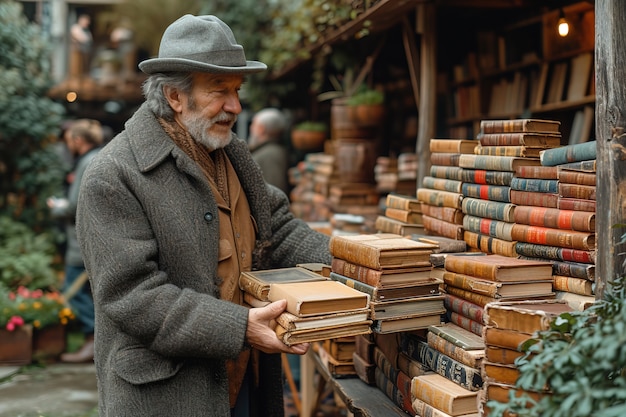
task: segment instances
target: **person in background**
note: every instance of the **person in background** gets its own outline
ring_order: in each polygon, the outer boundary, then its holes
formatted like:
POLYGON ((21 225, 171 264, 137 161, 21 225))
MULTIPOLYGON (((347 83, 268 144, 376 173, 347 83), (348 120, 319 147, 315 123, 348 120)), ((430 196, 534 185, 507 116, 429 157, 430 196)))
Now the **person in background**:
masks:
POLYGON ((84 343, 78 351, 63 353, 60 358, 63 362, 75 363, 92 361, 94 353, 94 305, 89 284, 86 280, 82 285, 78 282, 86 271, 76 235, 75 219, 81 181, 87 167, 98 152, 103 141, 102 125, 96 120, 86 119, 79 119, 71 122, 64 133, 64 139, 67 147, 74 160, 74 169, 66 176, 67 190, 67 195, 62 198, 51 197, 47 200, 52 216, 64 220, 66 241, 64 261, 65 265, 65 278, 63 284, 64 293, 72 287, 72 294, 69 298, 69 303, 76 315, 81 331, 84 336, 84 343))
POLYGON ((287 127, 287 121, 285 116, 280 110, 273 108, 266 108, 256 113, 253 118, 249 128, 249 138, 248 140, 253 159, 259 164, 265 181, 277 187, 287 194, 288 191, 287 171, 288 169, 288 156, 286 148, 281 143, 282 138, 287 127))
POLYGON ((93 290, 95 305, 95 362, 98 381, 100 417, 182 416, 284 416, 281 353, 306 354, 309 344, 284 345, 271 326, 271 321, 286 309, 286 299, 258 308, 246 307, 238 281, 241 271, 288 267, 307 262, 330 263, 329 237, 317 232, 291 214, 287 195, 265 181, 245 142, 231 131, 242 108, 238 94, 247 74, 265 71, 266 64, 248 60, 228 25, 215 16, 184 15, 169 26, 162 36, 158 56, 141 62, 138 68, 149 76, 142 86, 146 101, 125 124, 125 129, 106 145, 89 166, 82 181, 77 215, 78 237, 93 290))
POLYGON ((75 61, 73 70, 75 76, 81 77, 88 75, 89 71, 93 42, 93 37, 90 29, 91 19, 89 15, 84 13, 79 15, 76 22, 70 27, 70 36, 73 56, 75 61))

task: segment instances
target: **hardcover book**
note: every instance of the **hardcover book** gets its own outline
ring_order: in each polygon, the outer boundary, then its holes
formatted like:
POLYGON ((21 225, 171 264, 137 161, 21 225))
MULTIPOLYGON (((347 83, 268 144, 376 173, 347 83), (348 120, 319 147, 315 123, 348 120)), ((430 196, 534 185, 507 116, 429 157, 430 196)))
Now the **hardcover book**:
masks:
POLYGON ((573 162, 576 162, 596 159, 596 140, 583 143, 564 146, 557 148, 540 151, 540 157, 541 165, 546 166, 555 166, 573 162))
POLYGON ((515 249, 516 245, 516 241, 510 241, 469 231, 464 231, 464 239, 468 246, 479 250, 488 254, 496 254, 508 257, 518 257, 515 249))
POLYGON ((514 177, 511 182, 511 189, 515 190, 535 192, 558 193, 558 180, 554 179, 526 178, 518 177, 514 177))
POLYGON ((463 214, 462 210, 458 208, 437 206, 428 204, 422 203, 421 208, 422 212, 422 216, 426 215, 429 216, 440 219, 440 220, 455 224, 462 224, 463 218, 463 214))
POLYGON ((557 179, 557 167, 537 166, 521 166, 516 168, 515 172, 515 176, 521 178, 547 179, 557 179))
POLYGON ((585 212, 533 206, 517 206, 514 212, 514 219, 515 223, 559 229, 565 229, 586 232, 595 232, 595 212, 585 212))
POLYGON ((418 211, 420 207, 420 203, 414 196, 410 196, 392 193, 389 193, 386 198, 386 208, 394 208, 404 210, 409 210, 418 211))
POLYGON ((418 211, 405 210, 387 207, 385 211, 385 216, 389 218, 401 221, 405 223, 416 224, 422 224, 422 212, 418 211))
POLYGON ((595 186, 596 184, 597 177, 595 172, 584 172, 572 170, 564 169, 563 170, 562 166, 557 166, 557 176, 560 183, 580 184, 582 185, 595 186))
POLYGON ((289 346, 294 344, 315 342, 338 337, 353 336, 371 333, 371 319, 360 323, 349 324, 332 327, 328 327, 296 330, 288 330, 277 324, 275 331, 278 338, 284 343, 289 346))
POLYGON ((456 181, 462 180, 462 175, 463 169, 457 166, 449 166, 435 165, 431 165, 429 172, 432 177, 445 179, 458 180, 456 181))
POLYGON ((370 268, 360 265, 338 258, 333 258, 331 262, 331 271, 374 287, 383 288, 389 286, 395 286, 405 284, 414 284, 420 282, 430 281, 430 272, 432 268, 430 261, 424 261, 422 266, 380 269, 382 270, 370 268))
POLYGON ((434 373, 429 367, 422 363, 412 358, 404 352, 399 352, 397 359, 398 364, 397 368, 403 372, 411 378, 420 375, 429 374, 434 373))
POLYGON ((408 283, 391 286, 380 287, 372 286, 362 282, 331 271, 330 278, 352 288, 370 295, 370 303, 375 301, 384 302, 401 299, 409 299, 417 297, 428 296, 439 294, 439 281, 431 278, 430 279, 414 283, 408 283))
POLYGON ((326 368, 333 377, 338 378, 356 375, 356 371, 351 357, 349 361, 339 360, 332 355, 326 350, 324 346, 317 345, 317 353, 323 366, 326 368))
POLYGON ((490 185, 467 183, 463 183, 461 188, 461 193, 466 197, 488 200, 497 201, 506 203, 510 203, 510 196, 511 186, 490 185))
POLYGON ((287 312, 283 312, 276 318, 276 322, 288 331, 325 328, 328 327, 336 327, 351 324, 360 323, 369 320, 369 309, 363 309, 352 311, 328 314, 324 315, 304 317, 300 317, 287 312))
POLYGON ((474 153, 478 155, 510 156, 517 157, 538 158, 540 151, 547 148, 535 148, 524 146, 488 146, 478 145, 476 148, 474 153))
POLYGON ((353 354, 353 359, 354 369, 358 377, 364 382, 369 385, 376 385, 375 377, 375 373, 376 365, 368 362, 363 358, 355 352, 353 354))
POLYGON ((526 256, 532 258, 541 258, 547 260, 552 260, 568 261, 591 264, 596 264, 596 252, 594 251, 579 250, 554 246, 521 242, 516 243, 516 251, 521 256, 526 256))
POLYGON ((441 323, 441 314, 428 315, 418 316, 408 315, 404 317, 397 317, 373 320, 372 329, 375 333, 382 334, 405 332, 410 332, 416 330, 429 328, 429 326, 441 323))
POLYGON ((491 134, 479 133, 477 138, 483 146, 517 146, 540 147, 550 148, 560 146, 561 138, 561 133, 548 134, 525 132, 518 132, 516 133, 495 133, 491 134))
POLYGON ((517 119, 509 120, 505 119, 501 120, 481 120, 480 125, 480 132, 484 134, 489 133, 525 132, 538 132, 559 133, 561 123, 555 120, 537 119, 528 119, 517 119))
POLYGON ((464 197, 462 204, 462 211, 467 215, 486 218, 508 222, 513 222, 513 216, 515 208, 515 204, 480 199, 468 197, 464 197))
POLYGON ((412 396, 452 416, 458 416, 478 412, 477 399, 477 392, 468 390, 462 387, 448 379, 434 372, 433 374, 423 375, 413 378, 411 388, 412 396))
POLYGON ((414 240, 438 245, 437 253, 454 253, 465 252, 467 248, 464 242, 442 236, 422 235, 413 234, 410 238, 414 240))
POLYGON ((483 338, 487 346, 496 346, 514 350, 521 350, 521 345, 528 340, 535 336, 531 333, 523 333, 516 330, 499 328, 485 325, 484 328, 483 338))
POLYGON ((446 315, 447 320, 477 335, 482 335, 483 331, 483 324, 476 321, 459 313, 448 311, 446 315))
POLYGON ((520 166, 537 166, 541 165, 539 158, 530 158, 507 156, 483 155, 478 155, 462 154, 459 159, 459 164, 460 168, 478 169, 497 171, 508 171, 515 172, 516 168, 520 166))
POLYGON ((422 233, 424 230, 424 226, 421 224, 417 224, 409 223, 405 222, 382 215, 378 215, 375 221, 375 228, 380 232, 387 233, 391 233, 403 236, 409 235, 413 233, 422 233))
POLYGON ((425 176, 422 181, 422 186, 425 188, 433 189, 452 192, 457 193, 461 193, 462 183, 461 181, 433 177, 431 176, 425 176))
POLYGON ((496 303, 491 303, 485 306, 485 324, 500 329, 510 329, 525 333, 531 333, 549 329, 550 323, 558 316, 563 313, 567 313, 573 311, 567 304, 556 300, 544 300, 540 301, 516 301, 496 303))
POLYGON ((374 301, 370 302, 370 308, 371 312, 370 317, 373 319, 384 319, 400 317, 420 316, 437 314, 440 315, 445 313, 444 300, 444 295, 440 295, 438 289, 436 295, 409 298, 387 301, 374 301))
POLYGON ((463 153, 470 154, 474 152, 474 148, 479 142, 475 140, 465 139, 446 139, 432 138, 429 143, 430 152, 433 153, 439 152, 456 153, 463 153))
POLYGON ((432 326, 428 328, 429 332, 441 337, 459 347, 466 350, 478 350, 485 349, 485 344, 482 338, 452 323, 446 323, 444 324, 432 326))
POLYGON ((524 353, 517 350, 511 349, 502 348, 497 346, 487 346, 485 350, 485 360, 495 363, 508 364, 513 365, 516 359, 524 355, 524 353))
POLYGON ((485 349, 477 349, 467 350, 460 347, 432 332, 428 332, 427 337, 427 342, 430 347, 464 364, 473 368, 479 369, 482 361, 485 356, 485 349))
POLYGON ((589 212, 596 212, 596 201, 594 200, 572 198, 558 197, 556 204, 556 208, 566 210, 573 210, 589 212))
POLYGON ((437 249, 437 245, 428 244, 421 242, 417 242, 399 235, 382 233, 384 234, 358 235, 335 235, 330 238, 329 249, 332 256, 375 269, 392 268, 414 266, 424 266, 423 262, 429 260, 430 253, 437 249))
POLYGON ((594 296, 594 283, 586 279, 568 276, 556 275, 554 277, 554 287, 555 291, 566 291, 571 293, 578 294, 586 296, 594 296))
POLYGON ((455 287, 463 289, 498 299, 515 297, 516 298, 530 296, 528 297, 545 295, 548 296, 553 295, 553 279, 537 281, 533 280, 529 281, 525 280, 517 281, 502 282, 479 278, 473 276, 446 271, 443 275, 443 279, 446 284, 455 287))
POLYGON ((520 373, 519 369, 514 365, 508 364, 504 364, 496 363, 485 361, 482 366, 483 366, 483 370, 485 381, 502 383, 506 384, 515 385, 520 373))
POLYGON ((424 229, 434 235, 442 236, 450 239, 457 240, 463 240, 463 226, 458 224, 450 223, 431 216, 424 215, 423 219, 424 223, 424 229))
POLYGON ((306 282, 315 281, 323 281, 329 279, 303 267, 291 267, 287 268, 241 272, 239 279, 239 288, 243 291, 251 294, 260 300, 268 301, 268 292, 272 283, 306 282))
POLYGON ((445 269, 448 271, 488 279, 494 281, 514 281, 531 280, 535 281, 548 280, 552 279, 552 265, 548 262, 543 262, 512 258, 499 255, 489 255, 477 257, 465 256, 458 256, 451 254, 445 259, 445 269))
POLYGON ((483 323, 483 307, 469 301, 453 295, 451 294, 444 294, 444 305, 447 311, 457 313, 462 315, 481 324, 483 323))
POLYGON ((558 229, 539 226, 534 226, 522 224, 515 224, 511 231, 511 236, 515 241, 568 248, 582 250, 593 250, 596 246, 595 233, 591 232, 584 232, 572 230, 558 229))
POLYGON ((283 299, 287 300, 287 311, 292 314, 302 317, 333 313, 345 311, 362 309, 369 307, 370 296, 367 294, 332 280, 326 280, 324 281, 311 282, 277 283, 271 284, 268 296, 268 300, 273 302, 283 299))
POLYGON ((553 193, 535 192, 516 190, 511 190, 511 203, 517 206, 533 206, 553 208, 557 208, 559 197, 558 193, 553 193))
MULTIPOLYGON (((430 405, 419 399, 414 398, 412 404, 413 409, 415 412, 416 416, 423 417, 452 417, 451 415, 444 412, 430 405)), ((480 413, 472 413, 456 416, 459 417, 480 417, 480 413)))
MULTIPOLYGON (((496 238, 508 241, 512 241, 511 230, 514 223, 507 222, 486 218, 470 215, 465 215, 463 219, 463 226, 466 231, 472 232, 488 236, 496 237, 496 238)), ((515 207, 513 214, 515 214, 519 207, 515 207)))
POLYGON ((504 185, 509 186, 514 175, 514 172, 506 171, 495 171, 480 169, 472 169, 462 168, 461 182, 470 183, 492 185, 504 185))
POLYGON ((463 194, 447 191, 437 190, 426 188, 417 188, 417 197, 422 202, 433 206, 444 207, 448 207, 460 209, 463 198, 463 194))

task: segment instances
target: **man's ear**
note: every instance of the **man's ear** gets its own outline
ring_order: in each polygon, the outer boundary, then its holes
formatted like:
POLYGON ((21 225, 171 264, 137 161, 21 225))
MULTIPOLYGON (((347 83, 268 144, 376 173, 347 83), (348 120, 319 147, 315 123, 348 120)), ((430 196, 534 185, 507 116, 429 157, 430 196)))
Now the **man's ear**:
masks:
POLYGON ((182 96, 179 92, 179 90, 173 87, 169 86, 163 86, 164 95, 171 107, 175 113, 181 113, 183 108, 182 96))

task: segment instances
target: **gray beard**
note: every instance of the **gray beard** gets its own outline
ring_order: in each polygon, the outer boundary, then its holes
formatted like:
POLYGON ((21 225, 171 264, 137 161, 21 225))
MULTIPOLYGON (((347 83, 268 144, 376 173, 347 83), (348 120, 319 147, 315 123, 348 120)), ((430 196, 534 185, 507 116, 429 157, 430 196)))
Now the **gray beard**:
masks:
POLYGON ((186 128, 194 140, 205 146, 210 150, 213 150, 225 147, 231 142, 232 138, 231 134, 228 134, 227 137, 216 136, 209 134, 209 130, 216 122, 227 120, 232 120, 231 125, 231 129, 237 119, 236 115, 229 115, 224 112, 222 112, 213 118, 208 120, 201 117, 194 117, 183 121, 186 128))

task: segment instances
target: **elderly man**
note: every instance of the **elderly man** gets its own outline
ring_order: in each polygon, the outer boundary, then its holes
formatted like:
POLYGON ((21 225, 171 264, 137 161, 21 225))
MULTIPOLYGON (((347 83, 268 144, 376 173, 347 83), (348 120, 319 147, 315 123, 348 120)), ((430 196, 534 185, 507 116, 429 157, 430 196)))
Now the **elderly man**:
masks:
POLYGON ((293 266, 305 262, 330 262, 327 236, 317 233, 291 215, 286 195, 265 182, 244 141, 237 138, 231 130, 241 109, 238 93, 246 74, 266 70, 264 63, 248 61, 229 27, 217 17, 185 15, 170 25, 162 36, 158 57, 141 62, 139 68, 150 76, 143 85, 146 101, 126 123, 125 129, 98 154, 85 174, 80 195, 77 220, 78 236, 92 285, 95 307, 95 360, 99 382, 99 416, 283 416, 280 352, 305 354, 308 344, 287 346, 278 339, 269 322, 286 309, 284 299, 262 308, 246 308, 237 280, 241 271, 293 266))

